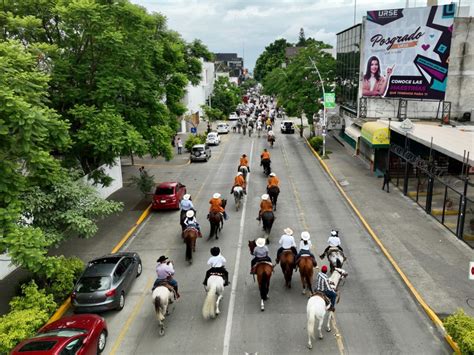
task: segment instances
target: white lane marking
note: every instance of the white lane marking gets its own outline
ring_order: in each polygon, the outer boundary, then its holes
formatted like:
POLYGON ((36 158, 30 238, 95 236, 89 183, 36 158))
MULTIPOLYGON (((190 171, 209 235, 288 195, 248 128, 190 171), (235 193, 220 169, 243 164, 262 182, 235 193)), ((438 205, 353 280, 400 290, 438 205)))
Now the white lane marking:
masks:
MULTIPOLYGON (((223 355, 229 355, 229 350, 232 327, 233 316, 235 304, 235 298, 237 286, 238 278, 238 273, 240 265, 240 260, 242 245, 244 228, 246 212, 247 198, 246 196, 243 206, 240 224, 240 229, 235 263, 234 268, 234 274, 232 280, 232 285, 228 311, 225 331, 223 351, 223 355)), ((254 145, 254 141, 252 141, 250 156, 250 160, 249 165, 251 166, 254 145)), ((250 178, 251 174, 247 174, 247 190, 249 193, 249 186, 250 178)))

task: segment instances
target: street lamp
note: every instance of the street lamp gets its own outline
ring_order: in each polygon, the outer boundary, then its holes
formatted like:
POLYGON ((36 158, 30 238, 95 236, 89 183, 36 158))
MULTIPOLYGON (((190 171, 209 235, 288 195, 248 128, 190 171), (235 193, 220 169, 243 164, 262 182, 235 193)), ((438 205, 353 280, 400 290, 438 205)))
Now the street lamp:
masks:
MULTIPOLYGON (((326 110, 325 103, 323 100, 323 117, 322 126, 323 146, 323 159, 326 155, 326 110)), ((325 98, 325 94, 324 83, 319 71, 316 65, 314 60, 310 57, 308 57, 310 60, 319 77, 323 94, 323 98, 325 98)))

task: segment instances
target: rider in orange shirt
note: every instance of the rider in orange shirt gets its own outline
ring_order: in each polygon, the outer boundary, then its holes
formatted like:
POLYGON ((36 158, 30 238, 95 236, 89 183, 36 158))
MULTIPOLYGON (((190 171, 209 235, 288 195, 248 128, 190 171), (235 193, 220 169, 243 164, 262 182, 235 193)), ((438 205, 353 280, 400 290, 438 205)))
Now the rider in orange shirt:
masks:
POLYGON ((238 171, 240 167, 243 166, 247 167, 248 172, 250 172, 250 169, 248 161, 246 154, 243 154, 241 158, 240 159, 239 165, 238 167, 238 171))
POLYGON ((267 189, 269 189, 271 187, 276 186, 274 187, 279 187, 280 180, 279 179, 276 175, 276 174, 272 172, 272 173, 269 174, 269 176, 267 184, 267 189))
POLYGON ((234 184, 232 188, 230 193, 233 194, 234 190, 235 187, 238 186, 242 187, 244 194, 246 194, 246 183, 242 172, 238 172, 235 178, 234 179, 234 184))
POLYGON ((222 203, 221 194, 219 193, 214 193, 213 197, 211 198, 209 202, 211 206, 209 212, 215 212, 222 213, 224 217, 225 220, 229 219, 225 211, 226 210, 222 207, 222 203))
POLYGON ((261 198, 262 200, 260 204, 260 208, 259 215, 256 219, 260 221, 262 216, 264 212, 273 212, 273 207, 272 203, 268 194, 263 194, 261 198))

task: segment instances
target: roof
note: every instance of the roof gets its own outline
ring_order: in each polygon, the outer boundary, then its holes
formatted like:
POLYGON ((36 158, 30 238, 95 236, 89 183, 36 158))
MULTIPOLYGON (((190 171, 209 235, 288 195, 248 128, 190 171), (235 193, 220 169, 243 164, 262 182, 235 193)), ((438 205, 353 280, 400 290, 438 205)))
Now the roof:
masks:
MULTIPOLYGON (((412 121, 413 129, 407 131, 400 128, 402 122, 394 121, 390 121, 390 129, 402 135, 408 134, 409 138, 418 142, 426 146, 431 146, 431 139, 433 139, 433 149, 438 151, 459 161, 462 161, 465 151, 469 152, 469 165, 474 167, 474 126, 460 125, 454 127, 450 125, 440 125, 439 122, 425 122, 427 121, 415 122, 412 121)), ((376 121, 388 127, 388 121, 383 120, 376 121)))
POLYGON ((373 147, 388 147, 390 143, 389 136, 389 131, 387 126, 382 124, 376 120, 371 122, 367 122, 363 124, 361 131, 361 137, 373 147))
POLYGON ((238 57, 237 53, 214 53, 215 55, 215 60, 218 61, 229 61, 236 60, 240 60, 242 59, 238 57))
POLYGON ((361 26, 360 22, 359 24, 356 24, 339 32, 335 34, 337 35, 336 36, 341 34, 352 29, 356 27, 361 26))
POLYGON ((168 188, 175 187, 177 184, 177 182, 163 182, 159 184, 158 183, 157 187, 162 188, 168 188))

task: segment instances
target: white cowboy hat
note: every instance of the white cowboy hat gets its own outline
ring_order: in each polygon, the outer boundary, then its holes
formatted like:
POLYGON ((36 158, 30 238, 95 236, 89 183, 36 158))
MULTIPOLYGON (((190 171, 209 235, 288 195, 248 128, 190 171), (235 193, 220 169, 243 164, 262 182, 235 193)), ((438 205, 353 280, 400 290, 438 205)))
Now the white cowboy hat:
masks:
POLYGON ((266 242, 265 238, 258 238, 255 243, 257 243, 255 244, 259 247, 261 247, 265 246, 266 242))
POLYGON ((269 199, 269 195, 267 194, 263 194, 261 197, 262 200, 268 200, 269 199))
POLYGON ((183 197, 184 200, 189 200, 191 196, 190 194, 185 194, 183 197))
POLYGON ((337 236, 337 231, 333 230, 331 232, 332 237, 333 236, 337 236))
POLYGON ((219 193, 214 193, 213 196, 213 198, 217 198, 216 199, 221 197, 221 194, 219 193))
POLYGON ((310 239, 310 235, 309 232, 305 231, 304 230, 301 234, 301 238, 303 241, 307 241, 310 239))
POLYGON ((289 235, 293 235, 294 232, 293 231, 291 228, 285 228, 284 231, 285 234, 289 235))
POLYGON ((277 175, 273 172, 268 175, 270 176, 275 176, 277 175))
POLYGON ((237 174, 237 176, 242 175, 243 175, 243 173, 239 171, 237 174))
POLYGON ((194 216, 194 211, 192 210, 188 210, 186 213, 186 217, 191 218, 194 216))

